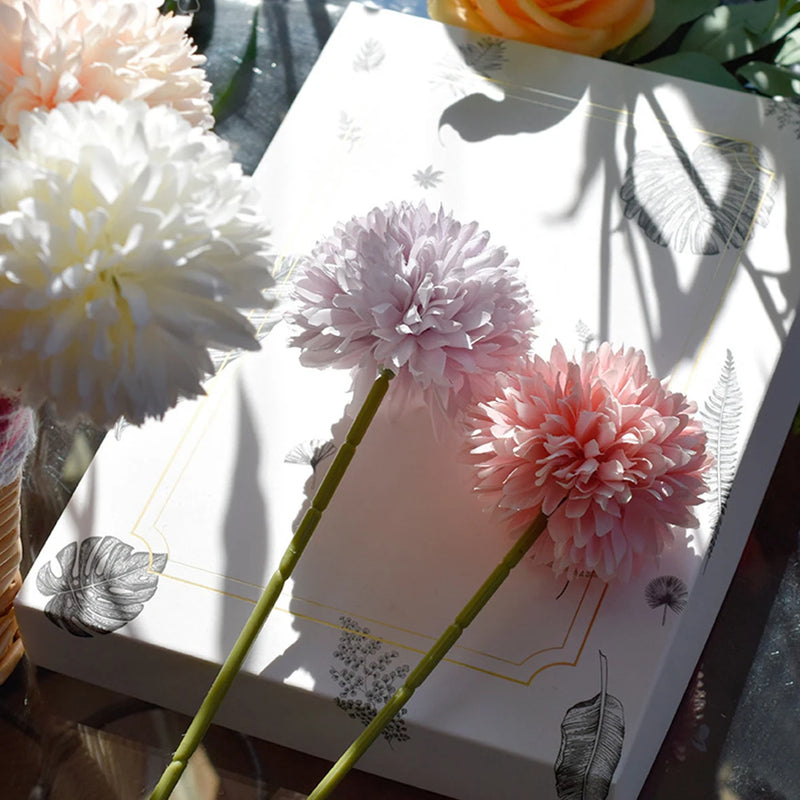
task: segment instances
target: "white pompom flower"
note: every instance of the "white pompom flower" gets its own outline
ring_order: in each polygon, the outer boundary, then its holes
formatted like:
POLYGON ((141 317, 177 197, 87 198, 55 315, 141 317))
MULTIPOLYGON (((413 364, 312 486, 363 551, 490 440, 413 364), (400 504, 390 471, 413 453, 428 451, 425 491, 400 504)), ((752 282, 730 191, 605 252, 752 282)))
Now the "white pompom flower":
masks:
POLYGON ((95 102, 65 103, 50 112, 28 112, 20 118, 20 135, 16 147, 0 139, 0 381, 5 388, 21 391, 23 402, 35 407, 49 399, 60 418, 88 417, 100 424, 110 424, 121 416, 138 425, 147 417, 159 417, 181 397, 201 394, 201 381, 213 371, 208 348, 258 348, 252 327, 240 311, 267 304, 262 291, 271 284, 267 235, 252 184, 233 160, 228 146, 216 136, 193 126, 171 108, 103 98, 95 102))
POLYGON ((0 0, 0 133, 12 142, 17 138, 20 113, 40 108, 51 108, 61 103, 93 100, 105 95, 115 100, 140 99, 152 106, 166 104, 181 112, 191 123, 210 128, 213 123, 210 102, 210 85, 202 68, 205 60, 186 33, 191 17, 159 13, 160 0, 0 0))

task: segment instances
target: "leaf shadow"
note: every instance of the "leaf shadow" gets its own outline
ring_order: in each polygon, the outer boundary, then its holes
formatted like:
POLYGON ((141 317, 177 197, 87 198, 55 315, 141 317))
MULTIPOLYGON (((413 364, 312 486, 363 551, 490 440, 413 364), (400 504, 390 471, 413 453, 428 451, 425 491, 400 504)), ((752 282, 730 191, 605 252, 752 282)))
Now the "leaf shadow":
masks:
MULTIPOLYGON (((251 406, 243 389, 240 385, 238 391, 239 416, 236 437, 236 456, 222 535, 225 549, 222 574, 250 584, 259 584, 267 564, 268 545, 270 536, 264 493, 259 482, 259 468, 265 457, 251 406)), ((245 608, 242 603, 224 602, 222 608, 219 635, 220 653, 225 654, 230 652, 243 625, 245 608)))

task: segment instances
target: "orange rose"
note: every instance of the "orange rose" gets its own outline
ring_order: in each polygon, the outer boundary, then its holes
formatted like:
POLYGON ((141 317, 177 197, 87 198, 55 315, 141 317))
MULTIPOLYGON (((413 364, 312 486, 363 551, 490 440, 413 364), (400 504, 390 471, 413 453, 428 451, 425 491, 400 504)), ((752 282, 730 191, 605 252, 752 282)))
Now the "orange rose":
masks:
POLYGON ((567 51, 598 56, 626 41, 644 28, 653 16, 655 0, 428 0, 428 8, 431 18, 446 23, 497 36, 529 42, 567 51))

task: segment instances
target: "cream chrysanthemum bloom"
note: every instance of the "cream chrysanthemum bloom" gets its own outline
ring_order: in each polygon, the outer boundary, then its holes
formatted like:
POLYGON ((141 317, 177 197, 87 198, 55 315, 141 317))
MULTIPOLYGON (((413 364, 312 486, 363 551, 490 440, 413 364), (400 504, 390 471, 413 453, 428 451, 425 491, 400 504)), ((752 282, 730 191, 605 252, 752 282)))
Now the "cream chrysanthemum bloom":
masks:
POLYGON ((216 136, 191 125, 171 108, 103 98, 95 102, 64 104, 50 112, 34 111, 22 115, 17 146, 0 139, 0 380, 11 390, 21 387, 23 402, 35 407, 49 398, 62 418, 84 415, 104 425, 124 415, 133 424, 163 413, 181 397, 202 394, 201 379, 212 370, 208 347, 257 348, 251 324, 236 310, 265 304, 261 290, 270 284, 265 228, 258 213, 251 183, 232 160, 228 146, 216 136))
POLYGON ((20 113, 42 107, 51 108, 65 101, 93 100, 104 95, 116 100, 140 99, 152 106, 164 104, 172 106, 194 124, 211 128, 210 85, 201 66, 205 61, 186 34, 191 19, 187 16, 163 15, 158 11, 162 0, 119 0, 111 3, 106 0, 0 0, 0 133, 11 141, 16 139, 20 113))

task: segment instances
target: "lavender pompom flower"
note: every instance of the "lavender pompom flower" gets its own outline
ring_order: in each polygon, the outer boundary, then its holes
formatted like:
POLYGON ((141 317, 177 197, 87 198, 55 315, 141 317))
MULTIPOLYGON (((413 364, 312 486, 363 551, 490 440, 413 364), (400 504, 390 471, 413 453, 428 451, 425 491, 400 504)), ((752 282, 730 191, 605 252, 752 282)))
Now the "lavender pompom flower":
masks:
POLYGON ((291 342, 302 349, 301 362, 306 366, 357 368, 371 381, 380 368, 395 372, 392 394, 394 406, 422 398, 434 412, 452 416, 474 398, 487 396, 497 371, 512 370, 529 349, 535 319, 525 284, 516 271, 517 261, 509 258, 504 248, 489 244, 489 232, 481 232, 477 222, 462 224, 441 209, 434 213, 423 203, 416 205, 405 202, 371 210, 366 216, 337 225, 332 235, 318 243, 309 257, 302 260, 294 291, 296 305, 289 317, 299 330, 291 342))

